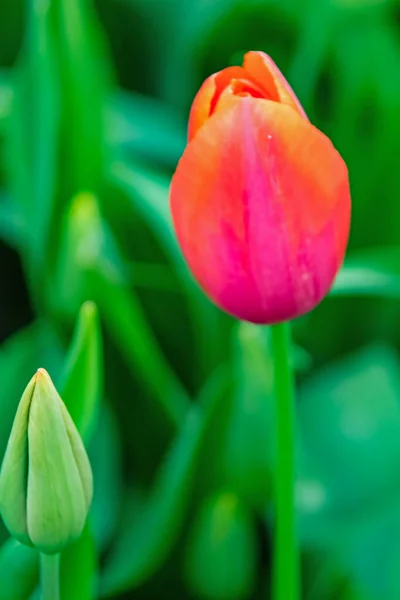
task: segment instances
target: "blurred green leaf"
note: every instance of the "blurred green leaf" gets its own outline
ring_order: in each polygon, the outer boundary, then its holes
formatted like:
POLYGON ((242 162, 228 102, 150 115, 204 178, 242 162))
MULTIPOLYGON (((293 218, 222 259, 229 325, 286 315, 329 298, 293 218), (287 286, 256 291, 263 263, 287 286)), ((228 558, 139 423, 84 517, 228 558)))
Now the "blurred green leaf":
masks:
POLYGON ((15 96, 11 118, 8 157, 12 194, 23 220, 24 232, 23 247, 28 276, 36 301, 42 306, 46 301, 47 279, 56 261, 61 213, 66 199, 83 189, 98 189, 103 176, 105 156, 105 140, 103 126, 105 95, 107 87, 106 60, 94 14, 90 9, 90 0, 55 1, 51 0, 30 0, 28 4, 26 38, 15 75, 15 96), (98 69, 98 61, 103 65, 98 69))
POLYGON ((224 354, 223 338, 228 334, 230 322, 203 294, 199 294, 199 289, 188 269, 180 249, 173 229, 168 199, 169 191, 169 179, 158 173, 137 165, 133 168, 126 163, 118 162, 112 166, 111 178, 127 192, 135 210, 141 215, 148 226, 157 236, 167 256, 171 261, 179 278, 180 283, 187 296, 197 343, 197 351, 200 368, 206 373, 217 366, 224 354))
POLYGON ((254 588, 257 562, 256 551, 257 542, 254 522, 246 507, 234 493, 223 491, 205 499, 195 520, 188 541, 186 565, 186 576, 190 588, 197 598, 209 600, 220 598, 227 600, 238 600, 248 598, 254 588))
POLYGON ((28 382, 39 367, 44 367, 56 378, 61 368, 62 352, 54 333, 44 321, 38 321, 30 326, 18 332, 0 346, 0 376, 2 383, 0 397, 0 456, 2 457, 7 443, 18 404, 28 382))
POLYGON ((172 18, 169 23, 169 35, 173 37, 175 43, 166 45, 166 51, 162 58, 163 69, 160 73, 159 82, 163 96, 172 104, 184 106, 190 93, 194 93, 196 85, 196 79, 200 79, 198 60, 198 55, 207 52, 205 40, 209 41, 210 36, 219 20, 223 20, 238 3, 238 0, 221 0, 217 2, 210 1, 200 2, 179 2, 172 3, 172 18), (176 78, 177 68, 180 76, 176 78))
POLYGON ((349 266, 345 266, 339 274, 331 291, 331 295, 336 296, 371 296, 384 297, 398 299, 400 296, 400 274, 395 273, 383 268, 380 270, 366 266, 353 267, 349 266))
POLYGON ((351 582, 349 577, 343 572, 343 568, 334 561, 327 552, 318 551, 314 553, 304 553, 302 563, 302 576, 303 586, 307 591, 307 600, 319 600, 323 598, 327 600, 365 600, 365 595, 360 593, 360 591, 355 589, 354 583, 351 582))
POLYGON ((53 3, 57 11, 56 18, 61 68, 60 74, 63 87, 63 132, 64 151, 68 159, 68 178, 65 182, 67 196, 81 191, 98 189, 102 175, 107 154, 104 131, 104 120, 106 97, 111 77, 111 68, 99 23, 90 0, 59 0, 53 3))
POLYGON ((16 205, 12 202, 8 196, 0 193, 0 235, 1 239, 14 249, 19 250, 23 245, 23 239, 24 233, 23 224, 21 216, 17 211, 16 205))
POLYGON ((333 142, 347 161, 351 178, 353 202, 352 212, 353 223, 361 223, 362 227, 353 227, 351 240, 353 247, 369 244, 394 244, 398 242, 398 232, 400 225, 400 209, 397 203, 390 203, 390 210, 382 210, 375 216, 376 199, 382 195, 382 181, 385 181, 385 197, 397 196, 398 184, 395 154, 400 133, 400 125, 396 116, 400 98, 400 91, 393 78, 393 73, 400 69, 400 54, 398 48, 398 34, 393 20, 385 18, 377 12, 362 6, 357 12, 344 11, 339 25, 336 29, 336 38, 332 51, 330 94, 326 101, 332 105, 332 112, 329 116, 327 133, 332 135, 333 142), (370 168, 365 170, 365 158, 368 154, 370 168))
POLYGON ((115 531, 121 505, 122 483, 122 449, 114 413, 110 404, 104 403, 100 406, 100 413, 90 441, 88 451, 93 473, 94 483, 94 495, 90 515, 90 521, 97 547, 102 550, 107 547, 115 531))
POLYGON ((28 600, 38 584, 39 570, 39 555, 37 551, 21 544, 12 538, 10 538, 0 547, 0 564, 1 596, 2 600, 28 600))
POLYGON ((127 265, 131 278, 132 284, 138 288, 150 289, 154 291, 172 291, 178 293, 182 293, 178 280, 171 267, 160 264, 140 262, 136 261, 132 264, 127 265))
POLYGON ((122 156, 131 157, 174 168, 186 144, 186 123, 169 106, 153 98, 120 91, 114 97, 109 112, 108 120, 109 136, 113 143, 118 149, 122 156))
POLYGON ((299 405, 299 417, 302 445, 302 477, 298 484, 298 497, 301 513, 302 537, 306 546, 318 550, 324 548, 349 576, 365 597, 374 599, 379 597, 396 598, 400 593, 400 576, 396 566, 400 558, 400 515, 398 508, 400 497, 400 483, 397 466, 400 460, 400 364, 397 356, 388 346, 373 346, 325 369, 308 381, 302 389, 299 405))
POLYGON ((58 264, 56 276, 54 281, 49 280, 48 285, 52 308, 59 317, 67 317, 70 322, 74 319, 83 302, 93 299, 88 281, 87 273, 91 269, 107 270, 111 269, 118 272, 121 266, 114 240, 103 223, 97 199, 94 195, 87 192, 75 196, 65 207, 61 238, 59 242, 60 247, 58 264))
POLYGON ((153 336, 140 306, 129 292, 129 288, 121 284, 117 285, 109 279, 98 273, 93 273, 92 284, 106 326, 112 338, 132 369, 140 375, 145 385, 157 400, 161 408, 175 426, 182 421, 189 406, 187 394, 161 353, 157 342, 153 336))
POLYGON ((59 310, 60 305, 70 310, 88 299, 95 301, 98 306, 106 328, 132 370, 140 376, 143 383, 149 390, 168 419, 176 425, 182 420, 188 407, 188 396, 160 350, 158 343, 147 321, 143 310, 128 284, 129 279, 114 239, 101 217, 97 201, 93 195, 85 193, 77 196, 68 207, 65 218, 64 238, 61 242, 61 261, 59 266, 53 301, 54 310, 59 310))
POLYGON ((227 393, 229 382, 224 371, 218 373, 205 388, 197 405, 193 407, 187 416, 175 441, 159 469, 151 493, 136 513, 130 526, 125 526, 105 568, 101 589, 103 598, 125 589, 136 587, 150 576, 165 559, 176 539, 183 524, 190 497, 190 490, 199 457, 202 453, 205 436, 209 429, 218 429, 219 423, 214 421, 220 412, 220 408, 229 400, 227 393))
MULTIPOLYGON (((303 441, 314 464, 319 464, 325 480, 337 495, 335 499, 336 504, 341 498, 347 507, 357 502, 365 503, 372 502, 374 497, 379 498, 384 492, 393 493, 392 485, 396 486, 397 463, 400 459, 400 366, 397 355, 387 346, 372 346, 314 375, 300 390, 299 416, 303 441)), ((398 488, 400 493, 400 479, 398 488)))
POLYGON ((295 91, 306 110, 311 106, 316 84, 321 73, 334 32, 339 11, 337 5, 329 0, 321 0, 317 3, 310 2, 306 3, 304 17, 299 23, 299 31, 298 46, 287 74, 287 78, 290 84, 295 91))
POLYGON ((167 255, 172 261, 182 279, 182 283, 186 289, 189 285, 193 293, 194 285, 182 255, 173 229, 168 199, 170 179, 165 176, 141 166, 131 167, 128 163, 120 161, 113 164, 112 168, 111 177, 127 192, 135 210, 141 215, 148 226, 157 236, 167 255))
POLYGON ((0 70, 0 137, 4 132, 5 124, 11 114, 11 110, 13 98, 13 90, 11 82, 10 72, 5 70, 0 70))
POLYGON ((34 289, 41 296, 44 271, 47 265, 50 234, 56 203, 55 185, 56 181, 56 165, 60 112, 60 92, 57 74, 56 45, 52 23, 51 2, 36 2, 30 1, 27 16, 27 31, 22 51, 14 77, 14 98, 11 117, 9 141, 9 162, 12 194, 22 218, 25 235, 22 250, 31 269, 30 273, 36 282, 34 289))
POLYGON ((384 297, 398 299, 400 296, 400 248, 396 247, 390 248, 379 248, 364 250, 349 256, 337 277, 331 292, 333 296, 371 296, 384 297))
POLYGON ((84 439, 89 439, 95 425, 102 393, 102 381, 103 375, 101 334, 97 309, 94 303, 87 301, 82 306, 79 313, 72 342, 67 356, 60 388, 61 395, 76 426, 84 439))

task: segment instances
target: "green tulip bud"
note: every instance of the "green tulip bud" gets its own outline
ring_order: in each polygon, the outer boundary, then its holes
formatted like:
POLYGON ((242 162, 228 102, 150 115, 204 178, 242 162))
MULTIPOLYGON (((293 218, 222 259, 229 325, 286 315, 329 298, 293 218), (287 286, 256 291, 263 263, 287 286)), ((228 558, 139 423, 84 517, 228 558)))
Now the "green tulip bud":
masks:
POLYGON ((246 507, 237 495, 228 491, 220 491, 208 497, 202 504, 193 524, 188 540, 186 559, 186 578, 188 587, 196 597, 205 600, 242 600, 249 597, 255 585, 257 562, 256 551, 257 543, 255 530, 251 515, 246 507))
POLYGON ((27 386, 20 401, 6 451, 0 475, 0 511, 6 526, 14 538, 47 554, 57 553, 65 546, 79 537, 83 529, 92 499, 93 485, 91 467, 80 436, 65 406, 46 371, 40 368, 27 386))

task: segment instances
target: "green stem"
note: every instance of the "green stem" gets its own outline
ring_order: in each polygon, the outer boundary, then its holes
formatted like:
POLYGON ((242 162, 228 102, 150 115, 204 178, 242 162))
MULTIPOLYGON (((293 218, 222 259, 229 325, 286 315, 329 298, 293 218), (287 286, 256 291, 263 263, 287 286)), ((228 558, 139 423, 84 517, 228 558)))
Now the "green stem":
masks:
POLYGON ((59 582, 60 576, 60 554, 54 554, 50 555, 44 554, 40 554, 41 572, 42 600, 60 600, 60 586, 59 582))
POLYGON ((294 379, 290 359, 290 323, 282 323, 271 327, 272 337, 272 347, 274 367, 274 383, 276 407, 277 433, 277 453, 275 487, 275 533, 273 595, 273 600, 298 600, 300 596, 300 575, 299 558, 294 499, 295 471, 295 406, 294 379))

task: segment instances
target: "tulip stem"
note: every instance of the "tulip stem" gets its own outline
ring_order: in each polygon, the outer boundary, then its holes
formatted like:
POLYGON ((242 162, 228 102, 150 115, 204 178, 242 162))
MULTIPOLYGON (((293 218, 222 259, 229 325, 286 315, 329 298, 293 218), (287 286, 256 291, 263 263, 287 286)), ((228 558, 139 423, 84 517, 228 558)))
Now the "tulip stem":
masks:
POLYGON ((60 600, 60 554, 53 554, 51 555, 40 553, 41 572, 42 600, 60 600))
POLYGON ((295 404, 294 379, 290 356, 290 323, 282 323, 271 327, 273 361, 274 365, 274 388, 276 405, 277 441, 277 451, 275 485, 275 530, 274 553, 273 600, 298 600, 300 596, 300 577, 299 554, 297 535, 294 497, 295 483, 295 404))

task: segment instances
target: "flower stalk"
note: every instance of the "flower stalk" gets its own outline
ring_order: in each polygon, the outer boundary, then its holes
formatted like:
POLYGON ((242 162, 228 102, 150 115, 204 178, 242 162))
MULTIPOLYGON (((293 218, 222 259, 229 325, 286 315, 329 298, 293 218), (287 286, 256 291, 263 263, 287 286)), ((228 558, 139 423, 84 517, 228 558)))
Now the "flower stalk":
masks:
POLYGON ((60 554, 51 554, 51 555, 42 553, 40 556, 41 580, 42 600, 60 600, 60 554))
POLYGON ((299 553, 296 525, 295 498, 295 403, 294 380, 290 357, 290 323, 282 323, 271 327, 273 361, 274 365, 274 388, 276 405, 277 435, 277 452, 275 486, 275 535, 273 589, 273 600, 298 600, 300 596, 300 576, 299 553))

